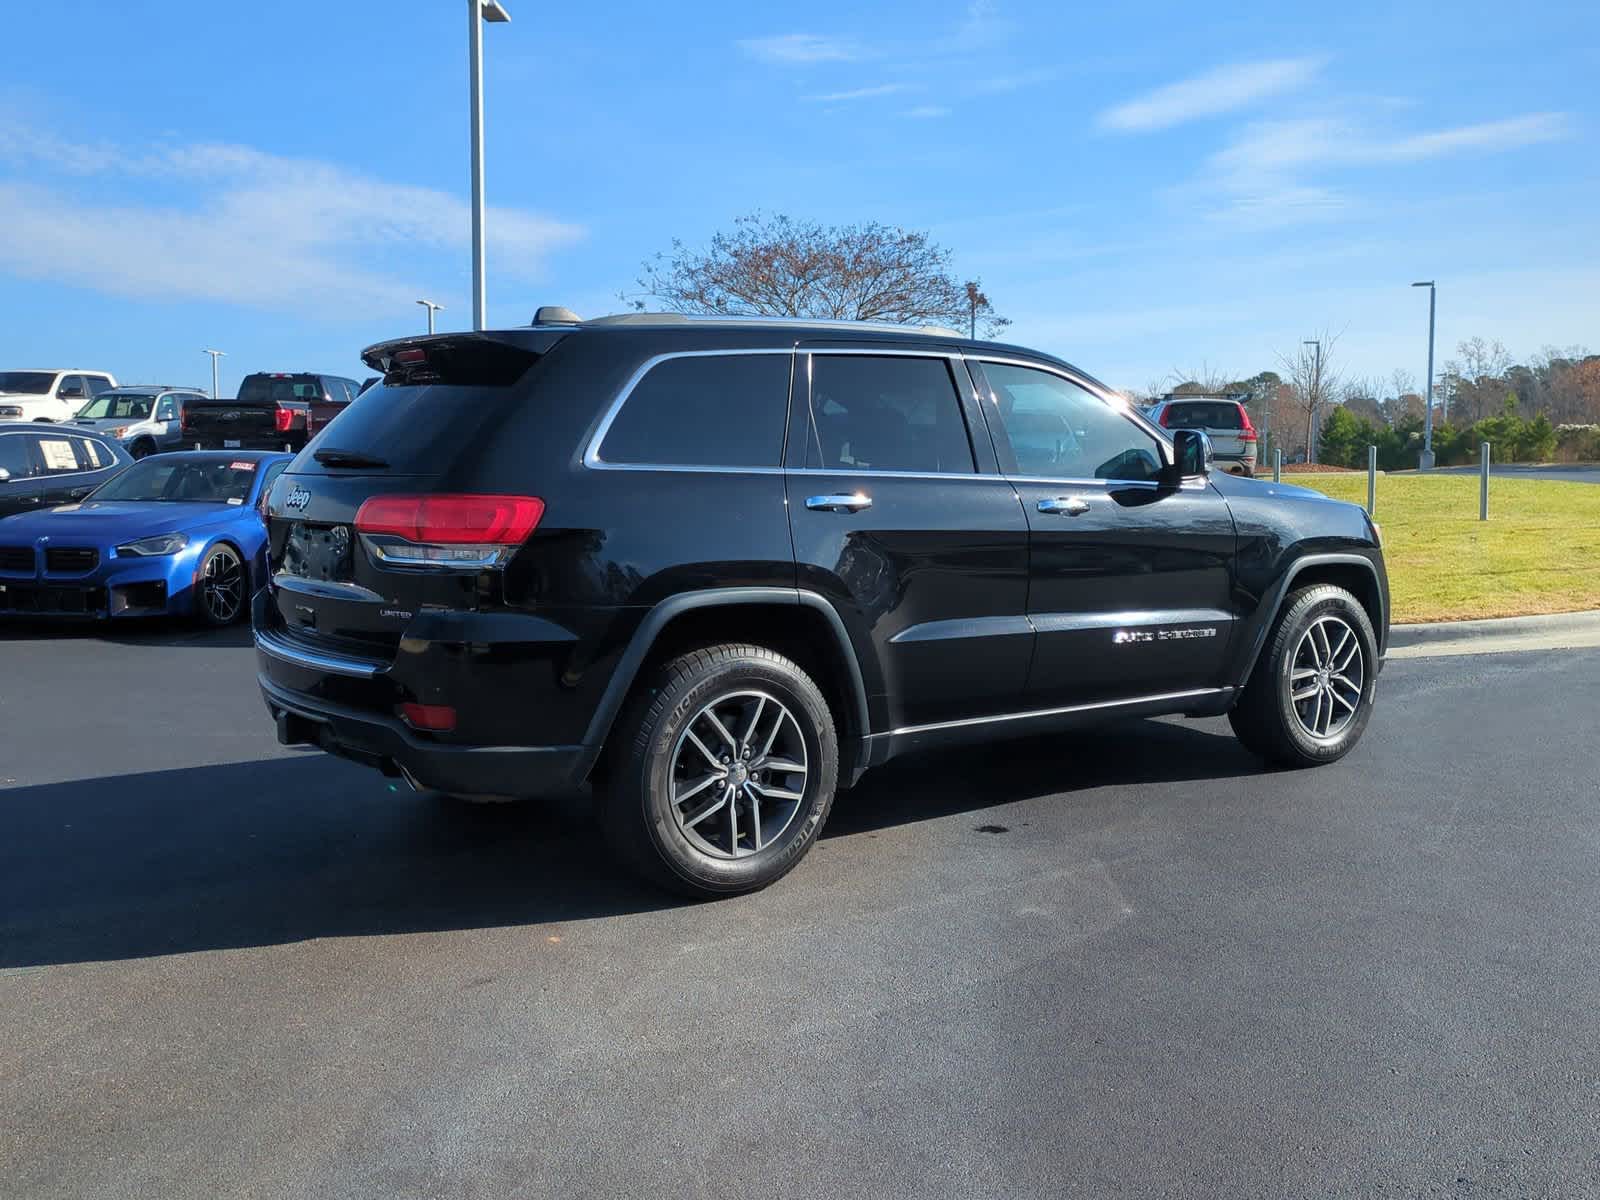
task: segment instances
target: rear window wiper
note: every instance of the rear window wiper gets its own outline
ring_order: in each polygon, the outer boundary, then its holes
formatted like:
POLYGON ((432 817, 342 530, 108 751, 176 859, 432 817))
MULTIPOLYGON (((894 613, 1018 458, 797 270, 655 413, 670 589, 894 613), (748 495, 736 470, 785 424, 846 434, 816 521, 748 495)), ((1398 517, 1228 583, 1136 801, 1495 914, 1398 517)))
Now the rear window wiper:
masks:
POLYGON ((373 468, 387 468, 390 464, 384 460, 358 451, 329 448, 317 450, 313 456, 319 464, 332 467, 373 468))

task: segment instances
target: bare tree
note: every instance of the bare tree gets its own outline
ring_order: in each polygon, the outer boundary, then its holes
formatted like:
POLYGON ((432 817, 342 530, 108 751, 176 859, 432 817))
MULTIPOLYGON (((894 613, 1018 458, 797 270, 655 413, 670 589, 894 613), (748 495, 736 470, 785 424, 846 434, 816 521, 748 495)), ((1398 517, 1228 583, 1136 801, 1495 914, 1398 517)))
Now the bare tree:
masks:
POLYGON ((1166 376, 1161 385, 1164 391, 1176 395, 1189 395, 1224 394, 1231 390, 1235 377, 1224 373, 1207 362, 1202 362, 1198 369, 1182 370, 1175 368, 1166 376))
POLYGON ((1424 411, 1421 397, 1416 388, 1415 376, 1407 369, 1397 368, 1391 374, 1387 387, 1387 393, 1381 403, 1385 420, 1393 427, 1409 416, 1422 416, 1424 411))
POLYGON ((1458 359, 1447 361, 1445 372, 1452 400, 1452 414, 1465 425, 1498 412, 1509 389, 1505 377, 1511 366, 1510 356, 1502 343, 1476 336, 1457 344, 1458 359))
POLYGON ((1320 344, 1320 354, 1311 343, 1303 342, 1291 353, 1278 355, 1295 407, 1305 415, 1307 462, 1315 462, 1315 436, 1323 408, 1331 397, 1338 394, 1341 384, 1340 377, 1332 365, 1335 348, 1341 335, 1324 330, 1314 341, 1320 344))
MULTIPOLYGON (((716 233, 706 250, 696 250, 675 239, 671 251, 644 262, 637 282, 642 294, 677 312, 945 324, 996 334, 1010 322, 998 315, 977 280, 961 283, 950 272, 951 252, 923 233, 877 223, 827 227, 817 223, 757 213, 735 219, 733 230, 716 233)), ((647 307, 644 298, 623 296, 638 310, 647 307)))
POLYGON ((1374 424, 1385 423, 1381 399, 1384 393, 1384 383, 1375 377, 1355 377, 1344 385, 1339 402, 1355 417, 1365 419, 1374 424))

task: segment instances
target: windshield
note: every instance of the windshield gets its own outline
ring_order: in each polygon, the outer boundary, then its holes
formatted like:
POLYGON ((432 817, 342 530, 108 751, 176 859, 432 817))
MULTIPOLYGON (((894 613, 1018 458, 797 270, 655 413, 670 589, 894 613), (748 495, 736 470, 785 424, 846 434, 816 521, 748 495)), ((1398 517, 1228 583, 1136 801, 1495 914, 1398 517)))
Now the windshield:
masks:
POLYGON ((48 393, 55 376, 52 372, 10 371, 12 372, 0 372, 0 393, 44 395, 48 393))
POLYGON ((149 418, 154 397, 147 393, 123 393, 108 391, 101 394, 78 411, 77 417, 87 419, 112 419, 143 420, 149 418))
POLYGON ((258 465, 255 461, 220 458, 200 459, 158 455, 143 460, 92 493, 90 499, 105 501, 189 502, 242 504, 248 499, 258 465))

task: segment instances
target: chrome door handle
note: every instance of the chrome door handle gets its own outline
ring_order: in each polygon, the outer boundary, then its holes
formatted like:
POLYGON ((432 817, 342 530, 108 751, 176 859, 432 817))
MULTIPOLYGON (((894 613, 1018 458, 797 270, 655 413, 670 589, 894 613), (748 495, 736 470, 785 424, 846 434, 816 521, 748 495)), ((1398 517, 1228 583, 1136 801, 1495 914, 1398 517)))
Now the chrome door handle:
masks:
POLYGON ((1074 496, 1042 499, 1038 501, 1037 508, 1040 513, 1075 516, 1081 515, 1089 510, 1089 504, 1081 498, 1074 496))
POLYGON ((871 506, 872 502, 870 497, 860 493, 855 494, 823 495, 808 497, 805 502, 807 508, 813 510, 846 513, 858 512, 871 506))

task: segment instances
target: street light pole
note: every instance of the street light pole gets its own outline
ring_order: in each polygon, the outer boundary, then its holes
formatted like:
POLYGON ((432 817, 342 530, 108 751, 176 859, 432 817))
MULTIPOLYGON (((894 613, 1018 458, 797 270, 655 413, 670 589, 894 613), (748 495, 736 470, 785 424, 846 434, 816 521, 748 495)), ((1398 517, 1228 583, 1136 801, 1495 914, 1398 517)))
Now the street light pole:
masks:
POLYGON ((1433 384, 1436 307, 1436 281, 1413 282, 1412 287, 1427 287, 1430 292, 1430 307, 1427 378, 1425 398, 1425 436, 1424 445, 1419 461, 1419 470, 1431 470, 1436 462, 1432 446, 1434 397, 1433 384))
POLYGON ((427 308, 427 328, 430 335, 435 333, 435 312, 443 309, 445 306, 426 299, 418 299, 416 303, 427 308))
POLYGON ((222 351, 213 349, 205 349, 201 352, 211 356, 212 382, 211 398, 218 399, 218 359, 226 354, 222 351))
POLYGON ((1315 441, 1317 432, 1315 419, 1321 400, 1321 349, 1320 340, 1305 340, 1302 344, 1315 346, 1315 363, 1311 391, 1308 403, 1307 463, 1316 463, 1315 441))
POLYGON ((499 0, 468 0, 469 21, 470 131, 471 153, 471 222, 473 265, 473 329, 486 329, 486 296, 484 228, 483 103, 482 80, 482 22, 503 23, 511 19, 499 0))

